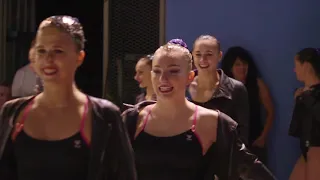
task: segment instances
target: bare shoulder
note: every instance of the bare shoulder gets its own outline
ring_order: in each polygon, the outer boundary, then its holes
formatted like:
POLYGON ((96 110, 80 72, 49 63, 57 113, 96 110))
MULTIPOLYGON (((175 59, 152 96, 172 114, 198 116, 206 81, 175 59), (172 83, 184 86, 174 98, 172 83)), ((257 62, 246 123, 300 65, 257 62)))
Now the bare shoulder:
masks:
POLYGON ((219 114, 219 112, 215 110, 205 108, 201 106, 198 106, 198 114, 199 118, 200 118, 204 121, 208 119, 217 119, 219 114))
POLYGON ((190 84, 187 90, 188 90, 191 95, 192 95, 196 92, 198 84, 197 85, 196 77, 190 84))
POLYGON ((199 124, 198 128, 202 131, 208 132, 207 131, 215 132, 217 128, 218 122, 218 120, 219 112, 214 110, 209 109, 199 106, 198 107, 198 114, 199 124))
POLYGON ((142 119, 148 115, 151 107, 149 104, 148 106, 141 108, 139 112, 139 117, 138 115, 139 119, 142 119))
POLYGON ((264 81, 260 78, 257 78, 257 82, 260 89, 267 88, 267 86, 264 81))
POLYGON ((198 106, 198 121, 196 127, 196 131, 199 136, 199 137, 201 140, 203 151, 206 152, 212 144, 213 143, 216 141, 217 137, 218 120, 219 112, 218 112, 214 110, 208 109, 198 106))
POLYGON ((264 80, 263 82, 262 78, 257 78, 258 85, 259 84, 264 84, 264 80))
POLYGON ((144 119, 147 117, 150 112, 151 106, 153 105, 150 105, 146 106, 140 109, 138 116, 138 120, 137 125, 138 127, 142 126, 142 123, 141 123, 143 120, 144 119))

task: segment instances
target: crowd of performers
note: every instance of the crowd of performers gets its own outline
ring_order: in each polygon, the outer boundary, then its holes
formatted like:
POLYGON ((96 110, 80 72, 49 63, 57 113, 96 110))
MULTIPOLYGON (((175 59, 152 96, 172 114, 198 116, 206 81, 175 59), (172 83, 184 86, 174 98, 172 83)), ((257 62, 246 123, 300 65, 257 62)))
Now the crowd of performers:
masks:
MULTIPOLYGON (((107 100, 89 96, 78 89, 74 81, 75 72, 85 59, 85 38, 82 26, 76 17, 65 16, 52 16, 42 21, 38 29, 34 43, 30 50, 33 54, 29 64, 41 81, 43 86, 37 86, 35 95, 17 98, 3 104, 0 116, 0 178, 7 180, 107 180, 175 180, 179 179, 192 180, 275 180, 276 178, 265 164, 265 142, 273 121, 273 106, 268 88, 259 76, 248 52, 240 47, 232 47, 223 57, 220 47, 220 42, 212 35, 202 35, 195 39, 191 53, 182 39, 174 39, 160 47, 152 54, 144 56, 137 62, 135 78, 146 91, 137 97, 135 105, 129 107, 123 112, 115 105, 107 100), (267 121, 263 124, 260 120, 260 102, 268 112, 267 121), (222 69, 217 68, 222 58, 222 69)), ((320 118, 317 111, 320 88, 320 54, 317 48, 305 48, 294 56, 296 78, 306 85, 296 91, 296 103, 290 128, 289 134, 300 139, 302 154, 290 176, 290 180, 314 180, 320 177, 320 149, 320 118)), ((7 100, 0 95, 2 102, 7 100)))

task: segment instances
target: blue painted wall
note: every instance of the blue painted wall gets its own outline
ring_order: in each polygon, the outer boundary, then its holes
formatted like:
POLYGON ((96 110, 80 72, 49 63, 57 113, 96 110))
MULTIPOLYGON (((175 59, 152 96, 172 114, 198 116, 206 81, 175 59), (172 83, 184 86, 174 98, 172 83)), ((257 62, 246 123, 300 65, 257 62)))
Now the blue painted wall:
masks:
POLYGON ((268 85, 273 96, 276 110, 276 117, 274 126, 269 139, 269 166, 271 169, 280 180, 287 180, 295 162, 299 154, 298 142, 287 135, 293 104, 293 89, 299 85, 295 78, 293 71, 293 58, 296 52, 302 48, 309 46, 316 47, 320 47, 320 12, 319 14, 320 1, 312 0, 305 1, 293 0, 270 0, 266 2, 253 0, 246 0, 242 1, 236 0, 167 0, 166 25, 166 36, 167 40, 178 37, 184 39, 190 47, 196 37, 202 34, 210 34, 215 36, 221 41, 223 51, 234 45, 240 45, 248 49, 253 53, 264 80, 268 85))

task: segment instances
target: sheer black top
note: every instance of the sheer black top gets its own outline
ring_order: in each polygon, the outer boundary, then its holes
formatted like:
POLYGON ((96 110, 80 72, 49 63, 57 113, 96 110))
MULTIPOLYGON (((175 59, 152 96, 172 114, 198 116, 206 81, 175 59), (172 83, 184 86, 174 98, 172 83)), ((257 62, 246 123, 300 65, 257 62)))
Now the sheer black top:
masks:
POLYGON ((289 131, 289 135, 300 139, 300 146, 303 154, 306 159, 306 154, 310 146, 320 146, 320 84, 318 84, 313 86, 308 90, 304 92, 296 98, 296 101, 291 122, 289 131))

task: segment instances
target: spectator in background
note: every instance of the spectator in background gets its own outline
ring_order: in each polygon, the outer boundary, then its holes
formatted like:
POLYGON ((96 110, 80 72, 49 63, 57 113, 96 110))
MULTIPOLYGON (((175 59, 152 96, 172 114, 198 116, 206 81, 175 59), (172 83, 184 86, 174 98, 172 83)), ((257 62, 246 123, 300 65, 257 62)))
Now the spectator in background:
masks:
POLYGON ((249 114, 249 105, 247 92, 245 86, 241 82, 228 77, 221 69, 218 69, 218 65, 222 56, 222 52, 220 46, 220 42, 214 37, 210 35, 201 35, 194 42, 192 55, 193 57, 194 63, 197 69, 194 73, 195 75, 194 79, 188 89, 187 96, 189 100, 199 105, 209 109, 219 110, 237 121, 238 125, 238 130, 242 140, 246 143, 248 141, 249 127, 248 128, 249 114))
POLYGON ((226 74, 226 75, 239 81, 243 83, 246 88, 248 93, 250 114, 249 121, 249 149, 255 154, 265 163, 267 159, 267 150, 265 144, 273 122, 274 118, 274 108, 272 100, 269 89, 262 79, 255 64, 254 60, 250 53, 245 49, 239 46, 235 46, 228 49, 222 60, 222 69, 226 74), (262 117, 262 106, 264 109, 266 114, 262 117))
MULTIPOLYGON (((40 83, 40 81, 37 77, 37 76, 30 66, 29 62, 28 64, 19 69, 18 70, 15 74, 12 86, 12 96, 15 97, 22 97, 31 95, 36 94, 36 90, 35 89, 36 85, 40 83)), ((33 39, 29 52, 29 60, 30 62, 33 61, 34 55, 34 48, 35 42, 33 39)))
POLYGON ((156 96, 153 89, 151 81, 151 69, 153 57, 153 54, 148 54, 150 55, 146 55, 139 59, 136 65, 136 73, 134 77, 135 80, 139 83, 139 87, 144 89, 144 92, 139 95, 136 98, 136 102, 134 103, 138 103, 141 102, 145 100, 156 100, 156 96))
POLYGON ((0 82, 0 108, 1 108, 3 104, 9 100, 10 100, 11 96, 10 88, 10 84, 6 82, 2 82, 1 84, 0 82))

